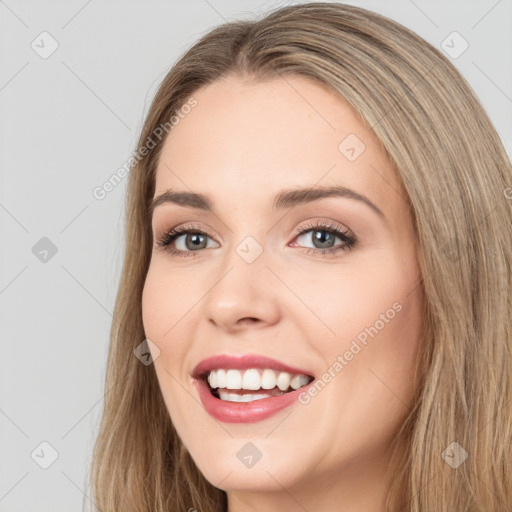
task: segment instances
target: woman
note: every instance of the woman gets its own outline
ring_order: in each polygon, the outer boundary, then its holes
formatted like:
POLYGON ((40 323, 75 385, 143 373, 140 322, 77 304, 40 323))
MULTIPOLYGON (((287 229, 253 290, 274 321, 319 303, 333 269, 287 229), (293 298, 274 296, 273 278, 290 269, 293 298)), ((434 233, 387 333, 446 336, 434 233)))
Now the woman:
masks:
POLYGON ((512 244, 511 165, 495 129, 468 84, 444 56, 420 37, 389 19, 357 7, 339 4, 313 3, 283 8, 258 21, 227 23, 206 34, 173 66, 158 90, 143 127, 128 188, 126 251, 111 336, 104 412, 91 470, 94 503, 104 511, 296 511, 512 511, 511 442, 511 286, 512 244))

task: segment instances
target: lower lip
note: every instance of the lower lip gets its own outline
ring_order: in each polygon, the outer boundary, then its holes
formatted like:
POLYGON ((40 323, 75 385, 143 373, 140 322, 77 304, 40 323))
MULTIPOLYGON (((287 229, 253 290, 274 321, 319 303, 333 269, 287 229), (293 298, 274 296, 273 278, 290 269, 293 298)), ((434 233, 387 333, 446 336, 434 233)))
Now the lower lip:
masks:
POLYGON ((194 379, 194 383, 198 390, 201 401, 205 409, 211 416, 220 421, 228 423, 251 423, 261 421, 266 419, 297 402, 299 394, 305 391, 312 383, 291 392, 285 393, 276 397, 271 397, 250 402, 230 402, 219 399, 212 395, 210 388, 204 380, 200 379, 194 379))

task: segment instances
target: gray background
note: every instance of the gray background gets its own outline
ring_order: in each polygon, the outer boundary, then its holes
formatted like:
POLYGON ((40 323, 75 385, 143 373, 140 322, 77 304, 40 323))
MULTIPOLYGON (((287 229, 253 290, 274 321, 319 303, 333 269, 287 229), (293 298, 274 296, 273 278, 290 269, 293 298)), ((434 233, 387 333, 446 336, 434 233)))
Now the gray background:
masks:
MULTIPOLYGON (((103 403, 103 383, 111 318, 121 266, 125 180, 100 201, 93 196, 92 189, 103 184, 130 156, 152 95, 175 59, 207 30, 225 21, 260 14, 274 7, 295 2, 204 0, 170 1, 38 1, 0 0, 1 65, 0 70, 1 133, 0 138, 0 228, 2 248, 0 252, 0 511, 72 512, 90 505, 87 472, 103 403), (59 46, 50 56, 40 54, 51 50, 52 38, 59 46)), ((512 155, 512 0, 466 1, 384 0, 349 2, 387 15, 413 30, 437 47, 455 30, 470 44, 467 51, 452 60, 478 94, 505 144, 508 154, 512 155)))

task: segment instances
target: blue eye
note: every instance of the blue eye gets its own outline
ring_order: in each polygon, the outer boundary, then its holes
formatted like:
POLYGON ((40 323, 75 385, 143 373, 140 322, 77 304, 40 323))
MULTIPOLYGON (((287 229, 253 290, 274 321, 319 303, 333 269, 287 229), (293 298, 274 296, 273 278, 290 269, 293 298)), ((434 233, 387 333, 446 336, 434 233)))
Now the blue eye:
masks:
MULTIPOLYGON (((321 247, 305 248, 307 254, 313 253, 314 254, 327 255, 354 248, 356 241, 355 237, 349 232, 327 223, 316 223, 311 225, 305 226, 300 230, 295 233, 295 238, 299 238, 311 232, 310 239, 313 244, 319 244, 321 247), (341 240, 341 245, 334 246, 336 238, 341 240)), ((191 226, 173 228, 167 232, 158 240, 157 245, 167 251, 172 255, 181 257, 196 256, 202 249, 211 248, 212 246, 208 244, 209 235, 198 228, 191 226), (177 248, 176 244, 182 241, 182 248, 177 248)))
POLYGON ((174 228, 164 234, 158 242, 157 245, 174 255, 181 256, 195 256, 191 253, 197 252, 202 249, 207 248, 204 244, 205 240, 210 237, 199 229, 192 226, 174 228), (187 249, 178 249, 172 246, 181 238, 184 238, 185 248, 187 249))
POLYGON ((306 227, 310 229, 303 229, 298 232, 298 238, 305 237, 307 233, 312 233, 306 237, 314 244, 320 245, 320 247, 307 248, 307 253, 327 255, 354 248, 356 241, 355 237, 348 232, 331 224, 317 223, 306 227), (335 245, 336 238, 340 239, 342 243, 341 245, 335 245))

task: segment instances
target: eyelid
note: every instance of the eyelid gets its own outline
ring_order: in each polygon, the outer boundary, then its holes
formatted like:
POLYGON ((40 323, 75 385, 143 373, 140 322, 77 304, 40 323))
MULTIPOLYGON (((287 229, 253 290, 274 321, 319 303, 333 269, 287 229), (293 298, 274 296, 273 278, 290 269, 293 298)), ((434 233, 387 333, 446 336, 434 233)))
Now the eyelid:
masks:
POLYGON ((347 227, 337 222, 330 219, 320 218, 316 218, 312 219, 307 219, 306 224, 302 223, 292 232, 292 236, 296 237, 301 234, 305 231, 313 229, 318 229, 322 228, 327 230, 331 229, 340 231, 344 233, 353 238, 355 238, 354 232, 347 227))
POLYGON ((156 239, 161 238, 165 236, 169 233, 173 231, 178 231, 182 232, 191 231, 202 233, 213 239, 214 238, 220 239, 222 242, 222 237, 218 235, 214 229, 207 225, 204 229, 199 223, 193 222, 186 222, 182 224, 178 224, 175 226, 167 228, 163 228, 154 231, 153 237, 156 241, 156 239))

